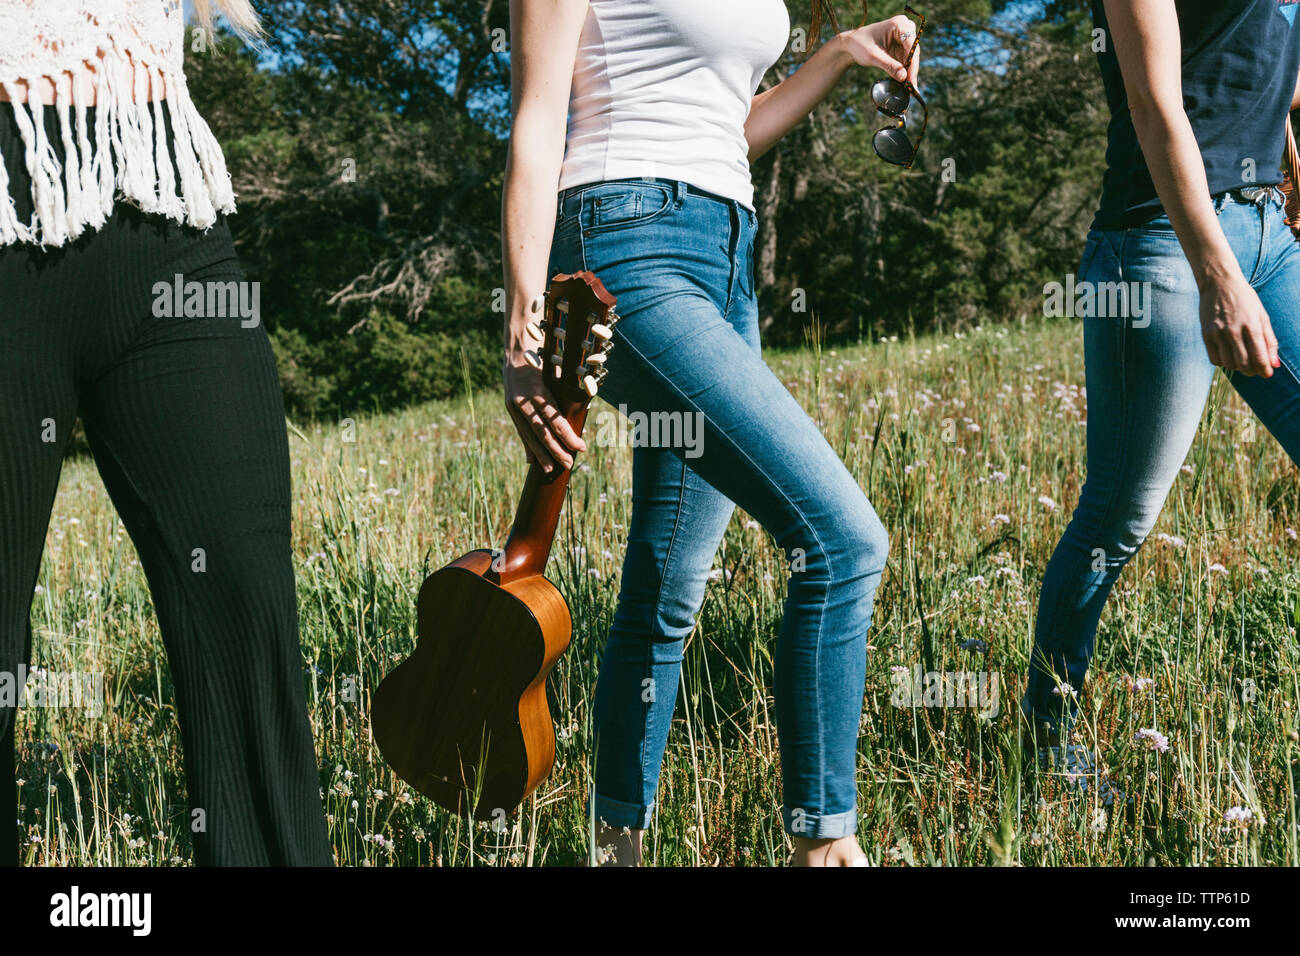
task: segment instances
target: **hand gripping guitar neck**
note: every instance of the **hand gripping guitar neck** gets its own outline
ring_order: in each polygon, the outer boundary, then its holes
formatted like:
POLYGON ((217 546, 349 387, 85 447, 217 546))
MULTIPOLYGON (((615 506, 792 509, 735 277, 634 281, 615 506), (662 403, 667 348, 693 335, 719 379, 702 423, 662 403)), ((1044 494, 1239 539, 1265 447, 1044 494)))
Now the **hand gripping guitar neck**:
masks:
MULTIPOLYGON (((528 331, 538 346, 538 352, 529 353, 530 361, 541 370, 558 409, 577 433, 581 436, 590 402, 607 371, 605 361, 613 346, 610 335, 618 317, 614 310, 615 301, 595 275, 586 271, 571 275, 556 275, 545 297, 545 316, 528 331)), ((498 573, 500 584, 543 572, 550 551, 570 475, 569 469, 558 470, 549 476, 535 463, 530 470, 498 573)))
MULTIPOLYGON (((382 755, 399 777, 446 809, 480 819, 503 819, 547 777, 554 763, 555 741, 546 690, 546 677, 571 640, 571 617, 562 595, 542 574, 551 549, 570 474, 566 468, 549 476, 535 463, 530 468, 505 550, 479 549, 463 556, 425 579, 418 597, 418 640, 415 652, 383 680, 374 693, 371 709, 372 733, 382 755)), ((556 406, 580 435, 611 350, 615 300, 591 272, 555 275, 546 294, 544 317, 529 331, 538 347, 529 360, 542 371, 556 406)))

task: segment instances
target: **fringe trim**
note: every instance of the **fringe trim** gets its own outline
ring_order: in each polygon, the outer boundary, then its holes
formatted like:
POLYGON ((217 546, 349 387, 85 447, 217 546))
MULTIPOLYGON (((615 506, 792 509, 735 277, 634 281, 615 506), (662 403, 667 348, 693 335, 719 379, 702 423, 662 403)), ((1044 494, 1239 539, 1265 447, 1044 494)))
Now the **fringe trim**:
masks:
POLYGON ((155 214, 202 229, 212 226, 219 214, 235 212, 235 197, 220 146, 190 98, 183 72, 143 64, 115 43, 96 60, 97 70, 82 62, 73 72, 76 82, 89 81, 95 90, 94 145, 90 144, 86 104, 73 101, 74 77, 66 72, 57 74, 56 94, 60 144, 66 164, 60 162, 58 149, 47 133, 40 103, 20 102, 19 82, 26 80, 28 91, 37 89, 40 76, 2 80, 24 146, 24 164, 31 181, 32 217, 29 222, 20 221, 5 165, 0 162, 0 245, 21 242, 45 247, 62 245, 104 225, 119 198, 155 214), (179 184, 170 160, 161 103, 146 100, 151 82, 155 90, 165 85, 179 184))

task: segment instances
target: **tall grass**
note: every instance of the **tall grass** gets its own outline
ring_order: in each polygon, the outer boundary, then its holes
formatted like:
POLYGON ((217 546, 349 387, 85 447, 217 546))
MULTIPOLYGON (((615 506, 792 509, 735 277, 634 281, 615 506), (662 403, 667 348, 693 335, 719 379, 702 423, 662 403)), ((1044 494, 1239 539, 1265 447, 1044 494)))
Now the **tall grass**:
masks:
MULTIPOLYGON (((1084 735, 1133 805, 1109 809, 1021 763, 1016 703, 1023 688, 1038 582, 1083 483, 1086 403, 1078 325, 1052 324, 832 348, 820 345, 768 358, 868 492, 891 534, 891 558, 877 597, 859 749, 860 838, 872 861, 885 865, 990 865, 1297 864, 1297 732, 1298 498, 1294 466, 1220 377, 1194 448, 1151 539, 1120 578, 1102 621, 1094 667, 1083 695, 1084 735), (998 713, 893 705, 893 669, 920 666, 929 671, 991 671, 1001 677, 998 713), (1134 735, 1149 727, 1169 738, 1163 753, 1134 735)), ((485 394, 343 425, 294 428, 295 540, 306 683, 328 823, 342 865, 537 865, 581 863, 588 853, 592 697, 604 634, 613 613, 630 507, 630 448, 592 447, 577 469, 548 572, 572 607, 573 641, 549 684, 559 738, 556 771, 502 830, 458 820, 410 791, 380 760, 366 723, 370 691, 415 645, 414 596, 424 575, 471 549, 504 543, 525 469, 498 395, 485 394)), ((108 706, 102 717, 34 707, 21 712, 18 730, 25 859, 35 864, 152 865, 188 862, 190 851, 173 689, 142 570, 89 460, 72 460, 64 472, 33 612, 36 663, 53 670, 104 671, 108 706)), ((785 591, 784 557, 761 527, 738 511, 723 543, 695 634, 690 638, 647 856, 657 865, 781 865, 790 850, 779 822, 779 756, 771 696, 773 645, 785 591)))

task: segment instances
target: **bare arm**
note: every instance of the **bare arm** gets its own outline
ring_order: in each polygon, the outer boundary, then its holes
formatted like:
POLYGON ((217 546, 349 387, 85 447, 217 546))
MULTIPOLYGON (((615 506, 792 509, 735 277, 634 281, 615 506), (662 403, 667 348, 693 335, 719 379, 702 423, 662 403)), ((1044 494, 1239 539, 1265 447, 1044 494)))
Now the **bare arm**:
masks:
POLYGON ((1210 360, 1228 370, 1239 370, 1246 374, 1270 376, 1277 365, 1277 343, 1262 304, 1246 280, 1210 204, 1204 162, 1182 102, 1181 71, 1181 39, 1174 0, 1105 0, 1105 11, 1124 82, 1135 131, 1159 197, 1192 268, 1200 293, 1202 331, 1210 360))
POLYGON ((568 102, 578 43, 589 0, 510 0, 512 123, 503 188, 502 217, 502 245, 506 298, 504 383, 507 406, 529 456, 549 471, 557 464, 571 468, 574 453, 586 447, 555 406, 540 372, 529 365, 524 356, 531 346, 524 330, 528 323, 540 317, 529 312, 530 303, 548 286, 547 268, 554 225, 558 184, 565 143, 568 102))
POLYGON ((913 57, 909 72, 904 72, 902 64, 916 34, 916 26, 907 16, 899 15, 894 18, 840 33, 823 46, 786 80, 754 97, 745 127, 751 162, 769 150, 820 103, 853 65, 879 67, 898 80, 910 79, 914 86, 918 80, 919 53, 913 57))

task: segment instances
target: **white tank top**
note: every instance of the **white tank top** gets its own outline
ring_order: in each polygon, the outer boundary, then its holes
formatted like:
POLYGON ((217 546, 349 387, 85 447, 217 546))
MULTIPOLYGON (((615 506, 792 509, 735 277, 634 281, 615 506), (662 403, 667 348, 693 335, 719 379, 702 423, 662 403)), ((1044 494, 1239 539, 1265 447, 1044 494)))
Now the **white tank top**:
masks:
POLYGON ((560 189, 609 179, 651 177, 677 179, 752 207, 753 193, 744 128, 753 96, 768 68, 779 58, 789 39, 790 21, 784 0, 591 0, 579 43, 570 96, 566 149, 559 182, 560 189))

